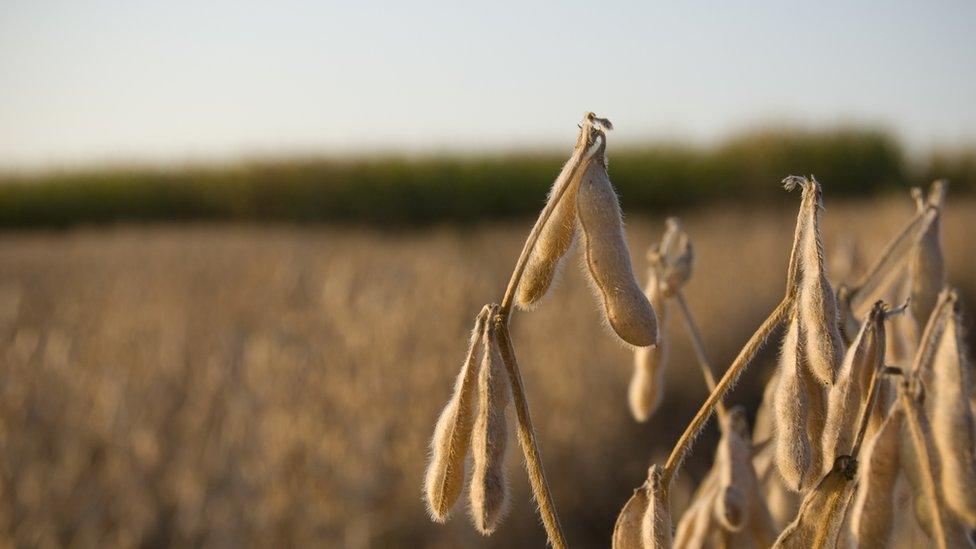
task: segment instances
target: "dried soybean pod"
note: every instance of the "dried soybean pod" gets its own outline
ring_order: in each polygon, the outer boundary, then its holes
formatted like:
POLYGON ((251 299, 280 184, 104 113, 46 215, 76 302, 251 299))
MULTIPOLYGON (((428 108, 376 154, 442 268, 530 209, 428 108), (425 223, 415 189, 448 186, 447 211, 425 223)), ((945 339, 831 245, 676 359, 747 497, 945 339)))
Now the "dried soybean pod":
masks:
POLYGON ((431 442, 431 456, 425 475, 424 490, 428 511, 433 520, 443 523, 449 517, 450 511, 460 494, 464 480, 464 462, 468 452, 474 420, 472 412, 475 382, 477 376, 476 359, 476 351, 483 338, 488 309, 484 308, 476 319, 475 326, 471 334, 466 358, 458 375, 451 398, 439 416, 431 442))
POLYGON ((868 441, 863 450, 858 473, 859 483, 852 507, 851 531, 857 546, 868 548, 883 548, 888 546, 888 540, 892 530, 894 515, 895 488, 899 477, 900 459, 900 447, 902 434, 903 410, 899 407, 895 407, 885 420, 879 431, 868 441))
MULTIPOLYGON (((888 319, 890 329, 887 330, 885 359, 887 364, 907 367, 914 353, 920 329, 912 314, 905 314, 888 319)), ((906 273, 899 281, 894 283, 885 300, 888 303, 904 303, 910 299, 909 279, 906 273)))
POLYGON ((802 387, 805 393, 808 406, 806 425, 807 438, 811 448, 809 469, 803 480, 800 491, 806 491, 814 487, 820 479, 822 473, 833 461, 824 462, 822 442, 827 413, 827 395, 825 387, 814 376, 807 368, 802 368, 801 373, 802 387))
POLYGON ((826 422, 824 427, 823 444, 823 457, 825 463, 833 463, 834 458, 844 454, 849 454, 854 440, 862 408, 867 402, 873 372, 880 371, 884 364, 885 334, 884 318, 885 310, 882 302, 877 302, 861 328, 846 356, 835 383, 829 390, 826 422))
POLYGON ((777 388, 774 403, 776 441, 776 461, 777 467, 787 486, 799 492, 811 462, 811 449, 807 434, 807 417, 809 413, 809 404, 803 378, 800 345, 799 322, 794 318, 790 323, 785 336, 781 353, 777 388))
MULTIPOLYGON (((946 323, 935 351, 932 367, 933 379, 931 395, 932 399, 932 433, 941 466, 940 482, 945 501, 949 508, 972 528, 976 526, 976 462, 974 432, 974 420, 969 402, 972 381, 960 332, 958 312, 953 310, 946 323)), ((947 298, 954 306, 957 300, 953 291, 947 298)))
POLYGON ((973 547, 965 527, 946 507, 941 487, 936 481, 940 476, 940 468, 933 449, 931 427, 928 422, 923 409, 916 401, 914 396, 910 396, 903 391, 899 398, 899 402, 905 413, 900 458, 903 472, 912 489, 914 513, 919 526, 932 543, 941 549, 960 547, 973 547))
POLYGON ((662 484, 662 471, 659 465, 652 465, 648 472, 647 491, 647 506, 641 524, 641 537, 644 549, 669 549, 672 545, 672 527, 668 503, 664 496, 664 488, 662 484))
POLYGON ((767 503, 762 493, 761 488, 757 482, 755 495, 750 497, 750 506, 749 533, 757 547, 770 547, 775 541, 780 530, 777 526, 767 503))
POLYGON ((774 544, 773 548, 796 549, 825 548, 831 549, 836 547, 849 503, 855 486, 856 464, 853 460, 846 456, 837 460, 830 472, 805 496, 796 519, 786 527, 774 544))
POLYGON ((718 492, 715 483, 708 485, 708 490, 695 500, 688 508, 677 525, 673 541, 675 547, 688 548, 700 548, 709 546, 709 539, 721 529, 714 517, 713 509, 716 496, 718 492))
POLYGON ((479 407, 472 434, 473 469, 469 494, 472 519, 476 529, 484 535, 490 535, 498 525, 507 507, 507 489, 504 467, 504 461, 507 439, 506 409, 510 399, 510 389, 500 354, 494 317, 498 309, 494 309, 486 326, 484 354, 478 381, 478 401, 479 407))
POLYGON ((758 489, 758 483, 751 461, 751 448, 746 436, 747 430, 743 408, 737 407, 731 410, 723 422, 722 433, 715 459, 719 478, 719 492, 715 502, 716 517, 727 531, 737 532, 743 529, 750 513, 750 498, 758 489))
POLYGON ((796 493, 787 488, 774 463, 775 453, 775 445, 767 444, 753 456, 753 464, 759 479, 763 498, 772 520, 774 535, 794 519, 799 506, 800 500, 796 493))
POLYGON ((576 197, 579 181, 584 165, 584 159, 591 130, 591 122, 588 116, 582 123, 578 138, 572 154, 555 181, 547 199, 549 203, 558 200, 547 223, 542 227, 535 245, 528 259, 516 296, 516 303, 522 309, 530 309, 543 299, 558 275, 567 254, 575 242, 577 235, 576 197))
POLYGON ((640 347, 635 350, 635 361, 633 373, 628 390, 628 399, 631 411, 635 419, 640 422, 646 421, 656 410, 660 404, 663 396, 664 373, 669 353, 669 344, 667 333, 668 308, 663 295, 661 280, 652 271, 646 293, 658 317, 659 345, 652 347, 640 347))
POLYGON ((742 463, 743 474, 746 480, 743 484, 748 504, 748 511, 747 534, 758 547, 770 547, 775 540, 779 531, 774 520, 764 495, 759 476, 753 462, 753 449, 749 443, 747 423, 743 420, 742 424, 743 430, 738 434, 744 450, 737 459, 742 463))
POLYGON ((894 284, 905 277, 909 257, 918 237, 926 228, 936 213, 934 209, 927 208, 924 213, 916 213, 900 232, 889 241, 880 255, 859 279, 849 290, 849 302, 851 310, 857 315, 865 315, 872 303, 886 296, 894 284))
POLYGON ((616 194, 607 174, 604 154, 606 137, 601 133, 587 154, 587 168, 579 184, 577 200, 577 209, 585 246, 585 259, 591 284, 600 296, 607 321, 620 338, 627 343, 639 347, 656 345, 658 341, 656 314, 635 279, 623 230, 622 216, 616 194))
POLYGON ((733 485, 723 486, 719 489, 715 502, 715 515, 724 530, 731 532, 738 532, 743 531, 748 519, 748 503, 746 499, 746 495, 733 485))
POLYGON ((641 549, 643 545, 641 537, 641 526, 648 504, 648 500, 646 486, 638 488, 624 506, 617 518, 612 536, 612 549, 641 549))
POLYGON ((911 308, 916 321, 920 324, 925 323, 934 308, 939 295, 946 285, 946 268, 940 238, 941 213, 943 209, 947 184, 941 180, 933 183, 927 199, 923 201, 919 189, 914 189, 920 215, 928 208, 934 209, 934 215, 914 244, 909 257, 909 269, 911 284, 911 308))
MULTIPOLYGON (((774 541, 778 532, 765 501, 757 473, 753 465, 752 456, 753 451, 748 436, 748 427, 742 407, 738 407, 728 414, 727 427, 723 429, 723 446, 728 449, 727 454, 731 467, 721 471, 731 473, 731 478, 723 474, 723 485, 733 486, 736 493, 741 494, 744 502, 742 509, 744 516, 743 524, 738 528, 733 527, 732 521, 723 520, 723 514, 719 513, 717 518, 725 527, 726 546, 741 547, 769 547, 774 541)), ((716 510, 725 510, 725 517, 729 516, 729 505, 720 502, 716 510)), ((726 452, 720 445, 720 453, 726 452)))
POLYGON ((756 413, 755 423, 753 429, 752 441, 757 444, 765 442, 774 438, 774 431, 775 417, 774 404, 779 375, 779 371, 777 368, 770 377, 765 386, 761 403, 756 413))
POLYGON ((800 496, 795 492, 789 489, 778 474, 772 474, 764 487, 764 497, 774 523, 777 532, 783 528, 792 521, 798 511, 801 500, 800 496))
POLYGON ((661 243, 660 252, 664 259, 665 269, 664 267, 662 275, 665 296, 670 297, 684 285, 690 279, 694 260, 693 248, 689 237, 683 229, 679 219, 675 217, 666 218, 666 230, 661 243))
POLYGON ((707 540, 719 527, 714 519, 714 501, 718 492, 718 484, 717 461, 698 485, 686 510, 676 527, 673 543, 675 547, 691 548, 707 546, 707 540))
POLYGON ((828 385, 832 384, 837 370, 843 359, 844 347, 839 328, 840 324, 836 299, 826 273, 820 223, 820 215, 822 207, 822 193, 820 185, 815 179, 795 178, 785 180, 786 187, 790 189, 797 185, 802 187, 803 197, 801 203, 803 229, 799 254, 800 280, 798 297, 801 331, 805 339, 805 353, 808 367, 821 383, 828 385))
POLYGON ((770 525, 771 530, 768 531, 756 529, 751 518, 748 527, 738 532, 719 529, 718 535, 713 535, 711 540, 711 545, 725 548, 746 549, 762 549, 770 547, 775 541, 779 532, 770 525))
POLYGON ((875 399, 874 409, 869 417, 868 424, 866 431, 865 436, 869 438, 874 436, 880 429, 889 413, 893 409, 893 404, 897 397, 897 390, 896 383, 886 375, 882 375, 877 381, 877 395, 875 399))

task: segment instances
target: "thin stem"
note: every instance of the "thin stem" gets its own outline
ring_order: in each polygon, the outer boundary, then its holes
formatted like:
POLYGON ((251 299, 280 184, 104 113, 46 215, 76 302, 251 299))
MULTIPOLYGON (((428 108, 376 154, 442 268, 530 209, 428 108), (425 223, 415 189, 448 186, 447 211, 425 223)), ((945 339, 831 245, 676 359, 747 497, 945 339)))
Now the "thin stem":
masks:
POLYGON ((947 318, 945 314, 946 308, 952 306, 954 302, 954 295, 950 293, 943 293, 940 297, 927 322, 921 335, 910 372, 916 376, 921 375, 923 368, 927 368, 935 351, 936 341, 941 335, 947 318))
POLYGON ((672 480, 690 448, 697 434, 710 416, 718 401, 720 401, 749 364, 769 336, 787 317, 793 310, 798 290, 798 272, 799 248, 802 236, 804 207, 805 201, 801 201, 788 266, 785 296, 746 343, 709 396, 702 405, 673 448, 662 473, 662 483, 665 500, 667 500, 672 480))
POLYGON ((884 249, 872 265, 861 277, 857 282, 848 288, 848 298, 851 310, 857 315, 865 305, 874 301, 888 288, 897 275, 901 272, 909 251, 915 240, 915 235, 919 234, 934 220, 936 213, 934 208, 928 208, 916 213, 912 218, 886 245, 884 249))
POLYGON ((504 316, 500 313, 494 320, 494 329, 498 338, 501 355, 509 377, 516 413, 518 438, 525 458, 525 462, 534 498, 538 505, 540 514, 550 542, 555 549, 562 549, 567 546, 560 524, 542 463, 541 457, 533 427, 519 369, 504 316))
POLYGON ((698 432, 710 416, 716 402, 723 398, 725 394, 731 387, 754 357, 770 334, 787 316, 793 304, 793 297, 789 293, 772 312, 747 342, 687 427, 673 449, 664 467, 662 475, 662 484, 666 496, 669 490, 674 475, 684 458, 698 432))
POLYGON ((919 461, 919 465, 923 470, 919 476, 926 492, 925 497, 929 507, 929 512, 932 518, 933 536, 940 549, 946 549, 945 529, 943 525, 938 502, 938 495, 932 475, 932 466, 924 434, 918 416, 918 409, 916 403, 908 393, 908 382, 904 382, 900 395, 900 399, 908 422, 910 437, 919 461))
MULTIPOLYGON (((716 383, 712 368, 706 354, 700 333, 685 299, 680 290, 674 291, 674 298, 678 305, 681 311, 685 326, 705 381, 706 385, 710 392, 716 391, 716 383)), ((727 413, 727 411, 721 399, 716 402, 716 411, 720 419, 724 419, 727 413)))
POLYGON ((884 365, 879 368, 874 370, 872 373, 871 383, 866 403, 860 417, 858 430, 851 450, 851 455, 854 459, 858 458, 861 445, 865 436, 869 422, 870 417, 875 404, 880 384, 883 378, 884 365))

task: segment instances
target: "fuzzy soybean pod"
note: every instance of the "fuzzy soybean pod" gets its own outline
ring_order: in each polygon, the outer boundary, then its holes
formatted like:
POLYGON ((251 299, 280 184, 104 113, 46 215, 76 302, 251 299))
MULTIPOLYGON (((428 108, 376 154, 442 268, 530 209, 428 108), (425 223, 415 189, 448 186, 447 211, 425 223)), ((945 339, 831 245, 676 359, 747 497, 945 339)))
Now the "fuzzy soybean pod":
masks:
POLYGON ((662 280, 652 271, 646 293, 657 315, 659 326, 659 344, 653 347, 639 347, 634 352, 635 361, 633 373, 628 390, 628 400, 632 414, 637 421, 644 422, 658 409, 663 396, 664 374, 669 354, 669 343, 667 335, 668 308, 662 289, 662 280))
POLYGON ((885 420, 879 431, 868 441, 863 450, 858 473, 859 484, 852 507, 851 529, 854 540, 858 547, 881 549, 888 546, 888 540, 893 527, 895 491, 899 476, 902 429, 904 413, 900 407, 895 407, 885 420))
MULTIPOLYGON (((746 490, 749 516, 746 535, 751 538, 758 547, 769 547, 775 540, 779 531, 764 495, 757 473, 751 463, 751 450, 747 458, 749 479, 746 484, 746 490)), ((747 437, 742 437, 742 441, 747 441, 747 437)))
POLYGON ((753 451, 749 439, 748 426, 743 408, 737 407, 730 411, 723 427, 723 433, 715 463, 719 468, 720 491, 716 503, 716 518, 723 526, 725 546, 742 547, 768 547, 773 543, 778 532, 765 501, 757 473, 753 465, 752 456, 753 451), (736 509, 736 502, 741 502, 736 509))
POLYGON ((654 310, 638 284, 634 275, 629 252, 624 234, 622 216, 617 197, 608 176, 604 156, 605 138, 602 134, 597 137, 598 142, 588 153, 591 157, 579 186, 577 200, 577 209, 585 246, 585 260, 591 284, 599 295, 607 322, 622 340, 637 347, 656 345, 658 341, 657 319, 654 310))
POLYGON ((672 525, 668 503, 664 496, 664 488, 662 482, 662 470, 660 466, 654 464, 648 471, 647 492, 647 506, 641 524, 641 537, 644 549, 669 549, 672 545, 672 525))
POLYGON ((753 457, 753 465, 759 479, 762 496, 773 522, 773 529, 777 532, 794 519, 799 506, 800 500, 797 494, 786 487, 782 477, 778 472, 775 463, 775 445, 766 443, 753 457))
POLYGON ((801 500, 800 496, 785 485, 781 477, 774 472, 768 479, 764 486, 763 494, 775 527, 777 532, 792 521, 798 510, 801 500))
MULTIPOLYGON (((919 335, 920 327, 916 321, 913 314, 906 314, 889 318, 888 322, 890 327, 887 331, 885 358, 886 364, 897 366, 908 366, 914 354, 915 348, 919 335)), ((901 280, 894 284, 884 300, 888 303, 903 303, 910 299, 909 279, 906 273, 901 280)))
MULTIPOLYGON (((874 301, 885 298, 893 288, 903 280, 907 280, 907 263, 919 236, 929 225, 937 212, 932 208, 926 208, 925 212, 916 213, 902 229, 887 244, 877 259, 848 290, 847 298, 851 310, 857 315, 865 315, 874 301)), ((901 300, 889 301, 892 302, 901 302, 901 300)), ((849 333, 855 333, 856 329, 849 333)))
POLYGON ((717 461, 698 486, 685 512, 676 526, 673 543, 675 547, 690 548, 698 548, 708 546, 710 538, 719 532, 721 527, 715 519, 714 507, 716 498, 719 491, 717 467, 717 461))
POLYGON ((942 549, 960 547, 972 547, 966 528, 945 505, 944 495, 939 481, 941 468, 934 451, 931 428, 923 408, 913 396, 907 396, 903 393, 899 400, 905 414, 903 429, 903 441, 899 458, 905 477, 912 489, 913 507, 918 524, 933 545, 942 549))
POLYGON ((777 387, 774 402, 775 424, 775 454, 777 467, 787 486, 796 491, 800 491, 805 477, 810 467, 812 450, 807 435, 807 418, 809 414, 809 401, 802 370, 799 322, 794 318, 788 326, 781 352, 777 387))
POLYGON ((584 159, 591 130, 590 120, 584 120, 573 153, 557 177, 549 193, 548 204, 558 200, 547 223, 541 227, 537 241, 528 259, 516 296, 516 302, 519 308, 526 310, 532 308, 545 297, 560 271, 565 259, 576 240, 578 229, 576 206, 577 191, 584 164, 584 159))
POLYGON ((850 453, 857 429, 863 406, 867 404, 874 372, 880 371, 884 364, 885 334, 883 303, 878 302, 872 309, 847 354, 837 377, 837 382, 830 388, 827 409, 827 416, 823 434, 823 462, 831 465, 836 457, 850 453))
POLYGON ((612 536, 612 549, 641 549, 643 543, 641 537, 641 524, 648 505, 647 487, 643 486, 636 490, 626 503, 617 518, 612 536))
POLYGON ((752 441, 756 444, 764 443, 774 438, 775 419, 774 404, 776 392, 778 385, 779 371, 777 368, 767 381, 764 387, 762 400, 756 414, 755 422, 753 428, 752 441))
POLYGON ((469 493, 472 519, 476 529, 484 535, 490 535, 498 525, 505 512, 507 504, 507 489, 504 466, 507 437, 506 409, 510 399, 510 389, 501 357, 493 321, 489 321, 486 331, 484 354, 478 381, 478 411, 472 434, 473 471, 469 493))
POLYGON ((719 493, 715 503, 716 516, 726 530, 737 532, 744 528, 750 512, 749 497, 758 491, 758 484, 751 462, 751 448, 746 436, 747 428, 743 410, 737 407, 731 410, 723 422, 722 434, 716 454, 716 466, 718 467, 719 493))
POLYGON ((687 509, 676 527, 674 538, 674 546, 684 548, 701 548, 710 546, 711 539, 721 534, 721 527, 715 519, 714 509, 714 501, 718 493, 717 488, 713 483, 704 497, 693 502, 687 509))
POLYGON ((683 229, 679 219, 675 217, 666 218, 666 230, 662 238, 659 252, 664 260, 664 268, 661 274, 665 296, 670 297, 684 285, 690 279, 694 261, 694 253, 690 238, 683 229))
MULTIPOLYGON (((616 520, 612 537, 612 549, 640 549, 644 548, 642 536, 642 525, 652 497, 651 492, 652 482, 649 478, 641 487, 635 490, 633 495, 628 500, 619 514, 616 520)), ((715 475, 712 470, 696 491, 696 499, 703 491, 705 486, 714 486, 715 475)), ((656 465, 652 470, 659 469, 656 465)))
POLYGON ((825 461, 823 457, 823 447, 822 443, 827 414, 828 395, 826 389, 814 375, 807 368, 803 368, 802 373, 803 388, 808 404, 808 411, 806 427, 807 435, 811 450, 810 469, 804 477, 801 490, 805 491, 814 487, 820 479, 822 472, 828 470, 833 460, 825 461))
POLYGON ((769 547, 775 540, 780 530, 777 525, 766 500, 756 472, 753 467, 752 472, 753 476, 749 486, 749 492, 747 497, 749 504, 748 534, 758 547, 769 547))
POLYGON ((477 374, 476 361, 477 350, 483 338, 487 313, 484 309, 477 319, 471 334, 467 354, 455 383, 452 396, 440 415, 430 444, 431 454, 424 481, 424 492, 429 514, 437 522, 445 522, 462 489, 464 480, 464 462, 468 452, 474 420, 472 412, 477 374))
POLYGON ((922 198, 920 189, 913 189, 919 213, 931 207, 935 212, 931 220, 916 240, 909 255, 909 269, 911 285, 911 307, 913 315, 919 324, 924 324, 934 308, 939 296, 946 284, 946 268, 940 238, 941 213, 943 208, 947 185, 945 181, 937 181, 932 184, 927 200, 922 198))
MULTIPOLYGON (((931 392, 932 404, 932 433, 941 466, 940 482, 945 501, 949 508, 971 528, 976 527, 976 462, 974 432, 974 419, 969 403, 972 380, 961 338, 958 315, 954 310, 947 320, 936 350, 932 366, 933 379, 931 392)), ((953 293, 949 299, 955 300, 953 293)))
POLYGON ((826 273, 821 230, 822 190, 816 179, 794 178, 786 180, 787 189, 798 184, 804 189, 801 204, 801 244, 798 251, 798 261, 800 273, 798 304, 807 360, 810 370, 822 384, 829 385, 833 383, 836 372, 843 359, 844 345, 840 332, 840 324, 836 299, 826 273))
POLYGON ((829 473, 805 496, 796 519, 786 527, 774 544, 773 548, 794 549, 826 548, 831 549, 837 547, 847 510, 855 485, 856 463, 851 459, 845 457, 837 461, 829 473))

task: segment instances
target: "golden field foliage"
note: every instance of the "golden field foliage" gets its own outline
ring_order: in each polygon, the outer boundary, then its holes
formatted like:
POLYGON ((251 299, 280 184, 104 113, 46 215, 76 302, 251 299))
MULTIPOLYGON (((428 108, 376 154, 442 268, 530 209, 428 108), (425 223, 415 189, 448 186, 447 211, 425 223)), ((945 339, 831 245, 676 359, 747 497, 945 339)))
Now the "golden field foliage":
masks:
MULTIPOLYGON (((108 228, 57 233, 4 233, 0 241, 0 542, 28 546, 310 546, 375 547, 542 546, 545 539, 514 450, 508 454, 510 512, 490 538, 482 538, 460 515, 443 526, 427 521, 420 493, 430 430, 455 381, 475 312, 501 294, 530 222, 387 232, 373 230, 220 225, 108 228)), ((642 425, 632 421, 625 397, 633 363, 632 352, 612 336, 578 269, 567 268, 549 299, 513 320, 512 330, 550 484, 567 536, 575 546, 606 547, 618 512, 653 458, 660 463, 707 393, 687 340, 674 317, 665 398, 654 418, 642 425)), ((695 241, 696 275, 683 291, 696 316, 714 364, 723 368, 781 296, 796 210, 717 206, 683 214, 684 227, 695 241)), ((824 221, 827 255, 851 234, 867 257, 871 259, 914 211, 908 198, 850 202, 828 201, 824 221)), ((962 291, 962 303, 976 303, 976 263, 972 238, 976 202, 958 197, 948 203, 942 227, 950 282, 962 291)), ((711 463, 718 433, 711 424, 672 492, 672 517, 680 517, 690 493, 711 463)), ((746 404, 751 418, 779 347, 772 343, 734 389, 729 401, 746 404)), ((638 278, 644 280, 644 250, 662 234, 663 219, 630 217, 626 231, 638 278)))

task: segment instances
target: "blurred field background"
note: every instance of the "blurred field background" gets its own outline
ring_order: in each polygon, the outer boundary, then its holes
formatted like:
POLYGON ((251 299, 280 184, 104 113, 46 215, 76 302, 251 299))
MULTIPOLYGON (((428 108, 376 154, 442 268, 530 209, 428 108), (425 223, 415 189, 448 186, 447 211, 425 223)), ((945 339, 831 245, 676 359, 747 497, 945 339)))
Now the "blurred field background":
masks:
MULTIPOLYGON (((617 125, 608 138, 609 171, 625 213, 635 269, 644 278, 646 247, 660 238, 666 215, 681 216, 696 248, 697 265, 686 295, 697 316, 712 362, 722 370, 781 296, 799 197, 780 188, 783 176, 815 174, 825 188, 828 253, 853 236, 868 261, 914 212, 908 189, 943 177, 951 180, 943 230, 951 283, 960 287, 972 341, 976 295, 976 141, 975 2, 795 3, 515 2, 158 2, 0 1, 0 547, 316 547, 369 548, 543 547, 544 541, 514 439, 508 444, 512 510, 490 539, 474 533, 461 503, 446 526, 429 521, 420 495, 428 441, 462 360, 473 318, 484 304, 500 299, 523 242, 576 138, 576 123, 589 108, 617 125)), ((557 507, 571 547, 608 547, 614 518, 653 460, 662 460, 706 393, 680 323, 671 319, 673 349, 663 407, 648 424, 636 425, 625 404, 632 354, 607 332, 573 258, 556 290, 538 310, 513 317, 513 336, 557 507)), ((716 437, 710 425, 674 489, 674 517, 710 462, 716 437)), ((777 350, 772 345, 760 356, 731 396, 752 413, 777 350)))
MULTIPOLYGON (((532 219, 502 222, 390 229, 240 224, 137 225, 0 233, 0 536, 8 544, 22 546, 139 546, 530 547, 544 544, 513 438, 508 449, 512 504, 509 517, 492 538, 479 538, 460 509, 446 526, 428 521, 419 494, 427 442, 438 410, 448 398, 473 317, 482 304, 499 298, 532 219)), ((537 312, 516 314, 514 335, 550 481, 567 533, 576 546, 605 547, 618 509, 641 480, 650 458, 664 455, 706 394, 679 322, 672 322, 674 348, 663 409, 646 425, 633 423, 624 401, 632 356, 603 327, 574 259, 559 286, 537 312)), ((715 365, 724 368, 781 294, 798 198, 778 190, 795 204, 751 207, 736 203, 711 205, 683 213, 699 262, 687 293, 715 365)), ((827 249, 854 235, 869 259, 913 211, 906 192, 883 199, 837 200, 825 178, 827 249)), ((951 193, 944 228, 951 283, 959 285, 967 304, 976 299, 976 270, 971 239, 976 200, 951 193)), ((643 272, 643 250, 661 235, 662 215, 630 215, 628 230, 635 265, 643 272)), ((750 369, 730 399, 754 407, 775 351, 772 347, 750 369)), ((682 480, 698 480, 709 462, 715 438, 712 426, 702 438, 682 480)), ((676 514, 688 487, 679 483, 676 514)))

